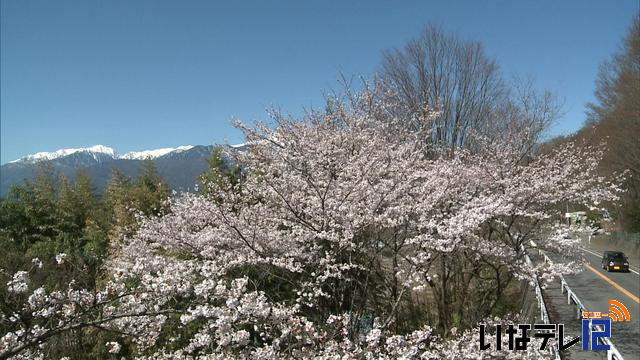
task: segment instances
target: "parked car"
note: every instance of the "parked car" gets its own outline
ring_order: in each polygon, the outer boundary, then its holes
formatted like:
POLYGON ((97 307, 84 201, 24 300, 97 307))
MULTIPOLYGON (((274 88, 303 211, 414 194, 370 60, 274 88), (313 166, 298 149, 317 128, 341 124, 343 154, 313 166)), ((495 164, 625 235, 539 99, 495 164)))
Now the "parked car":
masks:
POLYGON ((628 259, 623 252, 615 251, 605 251, 603 255, 602 261, 601 263, 602 269, 606 269, 608 272, 615 271, 622 271, 629 272, 629 264, 628 259))

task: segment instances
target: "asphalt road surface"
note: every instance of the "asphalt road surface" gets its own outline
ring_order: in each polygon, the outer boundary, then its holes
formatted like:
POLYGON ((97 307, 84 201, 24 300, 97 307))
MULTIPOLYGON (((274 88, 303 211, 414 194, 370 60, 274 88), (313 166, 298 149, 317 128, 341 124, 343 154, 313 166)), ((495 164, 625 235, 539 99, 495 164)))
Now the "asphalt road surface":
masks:
MULTIPOLYGON (((608 272, 601 268, 601 253, 588 249, 584 249, 584 255, 586 262, 584 271, 576 275, 565 277, 566 281, 582 302, 588 311, 596 311, 604 313, 610 313, 609 306, 609 301, 614 299, 620 301, 629 310, 630 321, 618 321, 612 322, 612 333, 611 340, 624 359, 640 360, 640 276, 635 266, 629 273, 615 272, 608 272)), ((581 359, 580 354, 573 351, 572 358, 581 359)))

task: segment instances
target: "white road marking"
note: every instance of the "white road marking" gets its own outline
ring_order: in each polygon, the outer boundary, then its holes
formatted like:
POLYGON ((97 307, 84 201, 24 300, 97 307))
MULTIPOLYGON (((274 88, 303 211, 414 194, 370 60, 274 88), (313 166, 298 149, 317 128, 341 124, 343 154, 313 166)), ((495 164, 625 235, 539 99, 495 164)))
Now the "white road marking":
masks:
MULTIPOLYGON (((586 248, 582 247, 581 248, 582 250, 591 254, 598 257, 598 258, 602 258, 603 255, 601 254, 586 248)), ((638 275, 640 275, 640 273, 637 271, 631 268, 631 266, 629 266, 629 270, 634 273, 638 275)))

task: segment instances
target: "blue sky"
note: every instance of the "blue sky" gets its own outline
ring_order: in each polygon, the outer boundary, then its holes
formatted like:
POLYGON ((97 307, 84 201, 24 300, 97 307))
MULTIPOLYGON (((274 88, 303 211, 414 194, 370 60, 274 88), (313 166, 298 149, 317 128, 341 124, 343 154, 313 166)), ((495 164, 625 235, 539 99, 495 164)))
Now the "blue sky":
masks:
POLYGON ((555 91, 565 102, 566 115, 552 130, 553 135, 576 131, 584 121, 584 104, 592 99, 597 66, 616 50, 634 15, 639 12, 638 0, 564 1, 224 1, 57 1, 1 0, 0 160, 2 164, 30 153, 99 144, 109 145, 121 153, 132 151, 190 144, 239 143, 242 135, 229 124, 235 118, 249 122, 267 119, 266 109, 275 106, 296 116, 306 107, 322 107, 323 92, 339 88, 337 81, 340 71, 348 76, 371 76, 379 67, 382 50, 402 46, 430 23, 441 24, 445 30, 482 43, 487 53, 497 60, 506 76, 534 76, 539 87, 555 91))

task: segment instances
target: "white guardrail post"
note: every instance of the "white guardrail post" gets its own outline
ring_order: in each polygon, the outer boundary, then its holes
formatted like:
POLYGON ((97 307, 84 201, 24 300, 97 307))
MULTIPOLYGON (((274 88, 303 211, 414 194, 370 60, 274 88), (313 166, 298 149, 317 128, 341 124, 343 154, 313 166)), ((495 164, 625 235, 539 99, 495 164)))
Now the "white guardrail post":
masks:
MULTIPOLYGON (((587 309, 580 300, 578 296, 572 291, 562 275, 560 275, 561 285, 561 292, 567 291, 567 298, 568 304, 572 303, 576 305, 577 313, 577 319, 581 318, 582 311, 587 311, 587 309)), ((624 360, 623 358, 609 338, 600 338, 601 342, 610 346, 610 348, 607 352, 607 360, 624 360)), ((538 249, 539 253, 544 259, 545 262, 551 264, 553 263, 542 249, 537 248, 537 245, 531 240, 531 246, 538 249)), ((589 337, 590 339, 592 330, 601 331, 601 327, 596 325, 592 325, 590 318, 589 321, 589 337)), ((529 264, 530 260, 525 251, 525 258, 529 264)), ((536 279, 536 288, 539 287, 536 279)), ((559 359, 559 353, 556 358, 559 359)), ((537 288, 536 290, 536 296, 537 294, 537 288)))
MULTIPOLYGON (((538 304, 540 311, 540 317, 544 324, 549 324, 550 322, 549 315, 548 317, 547 307, 543 297, 541 288, 538 281, 537 277, 534 279, 535 283, 535 292, 538 304)), ((555 345, 549 345, 549 353, 557 360, 561 360, 560 353, 555 345)), ((524 258, 528 265, 532 265, 532 262, 525 249, 523 245, 522 249, 524 253, 524 258)))

